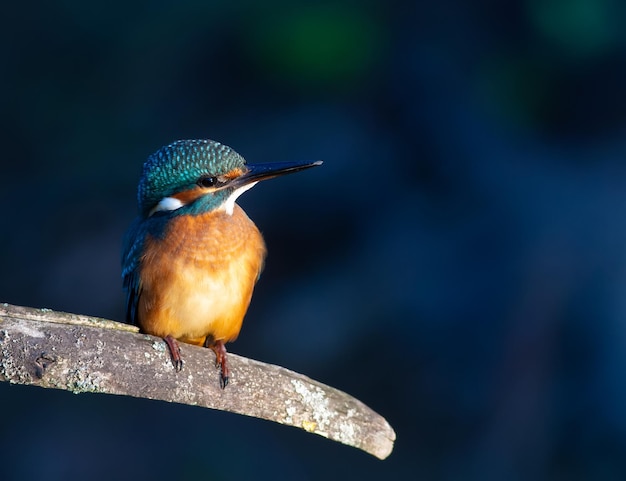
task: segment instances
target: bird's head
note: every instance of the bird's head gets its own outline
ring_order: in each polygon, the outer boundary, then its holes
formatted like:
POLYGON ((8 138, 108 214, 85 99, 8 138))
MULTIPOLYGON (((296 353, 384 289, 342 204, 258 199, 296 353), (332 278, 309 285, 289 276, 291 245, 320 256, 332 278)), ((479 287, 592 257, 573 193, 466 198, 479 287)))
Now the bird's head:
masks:
POLYGON ((319 165, 322 161, 286 162, 248 165, 243 157, 229 147, 211 140, 180 140, 162 148, 150 156, 144 165, 138 191, 138 200, 141 214, 145 219, 159 212, 178 211, 190 214, 198 214, 213 210, 223 209, 227 213, 232 214, 236 198, 259 181, 319 165))

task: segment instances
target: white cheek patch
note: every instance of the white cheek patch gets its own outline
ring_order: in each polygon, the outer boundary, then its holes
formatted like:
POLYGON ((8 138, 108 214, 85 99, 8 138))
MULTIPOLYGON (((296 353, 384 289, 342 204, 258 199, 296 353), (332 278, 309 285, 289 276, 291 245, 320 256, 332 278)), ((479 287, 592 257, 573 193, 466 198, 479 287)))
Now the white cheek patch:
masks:
POLYGON ((234 210, 234 205, 237 198, 242 194, 253 187, 258 182, 253 182, 240 187, 233 191, 227 199, 222 205, 220 209, 224 210, 228 215, 232 215, 234 210))
POLYGON ((161 211, 170 211, 177 210, 185 205, 178 199, 173 197, 165 197, 150 211, 149 216, 153 215, 155 213, 161 211))

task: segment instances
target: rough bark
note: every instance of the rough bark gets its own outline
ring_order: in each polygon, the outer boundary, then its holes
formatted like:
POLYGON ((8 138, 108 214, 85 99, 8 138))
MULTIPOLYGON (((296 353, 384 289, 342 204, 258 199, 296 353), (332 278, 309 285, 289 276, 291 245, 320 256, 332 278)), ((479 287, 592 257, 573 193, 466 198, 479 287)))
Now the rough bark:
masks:
POLYGON ((233 376, 225 391, 219 388, 219 371, 214 368, 215 356, 211 350, 180 343, 185 364, 181 373, 174 370, 165 343, 160 338, 138 333, 136 327, 108 320, 41 309, 0 304, 0 380, 13 383, 68 390, 75 393, 90 392, 123 395, 201 406, 260 418, 296 427, 363 450, 381 459, 385 458, 392 452, 395 434, 385 419, 358 400, 343 392, 281 367, 230 354, 229 359, 233 376))

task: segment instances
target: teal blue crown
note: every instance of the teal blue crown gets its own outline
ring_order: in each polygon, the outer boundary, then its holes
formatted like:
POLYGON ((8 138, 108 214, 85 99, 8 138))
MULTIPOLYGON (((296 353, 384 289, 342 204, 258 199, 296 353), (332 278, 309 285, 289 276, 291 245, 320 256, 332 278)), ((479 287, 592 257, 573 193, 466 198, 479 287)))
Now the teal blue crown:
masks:
POLYGON ((245 159, 229 147, 218 142, 210 140, 179 140, 161 148, 149 157, 143 167, 143 171, 138 189, 138 202, 141 213, 145 216, 164 198, 172 195, 177 192, 193 188, 201 176, 219 176, 246 164, 245 159))

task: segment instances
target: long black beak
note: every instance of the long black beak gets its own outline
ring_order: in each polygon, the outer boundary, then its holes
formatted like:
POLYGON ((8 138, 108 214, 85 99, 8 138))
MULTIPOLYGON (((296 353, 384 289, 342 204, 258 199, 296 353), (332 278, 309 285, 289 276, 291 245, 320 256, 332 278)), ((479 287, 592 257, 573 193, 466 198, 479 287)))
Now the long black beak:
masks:
POLYGON ((229 185, 238 187, 263 180, 269 179, 287 174, 293 173, 320 165, 324 162, 320 160, 318 161, 306 161, 280 162, 256 164, 247 164, 248 171, 233 180, 229 185))

